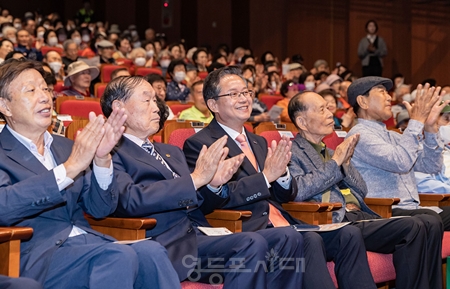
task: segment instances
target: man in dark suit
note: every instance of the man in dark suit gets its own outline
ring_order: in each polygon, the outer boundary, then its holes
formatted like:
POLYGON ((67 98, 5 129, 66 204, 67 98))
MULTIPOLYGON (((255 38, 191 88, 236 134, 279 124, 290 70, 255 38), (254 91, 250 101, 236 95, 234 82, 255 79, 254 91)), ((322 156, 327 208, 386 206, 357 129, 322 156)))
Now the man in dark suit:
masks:
POLYGON ((396 270, 396 288, 442 288, 441 253, 443 227, 439 219, 429 215, 418 215, 413 217, 392 219, 382 219, 365 204, 364 199, 368 193, 366 184, 359 173, 350 162, 359 134, 352 135, 339 145, 334 152, 327 149, 322 139, 333 131, 333 114, 328 110, 326 101, 318 94, 311 92, 306 92, 293 98, 289 104, 288 110, 291 119, 299 130, 292 147, 292 157, 289 166, 290 171, 297 182, 298 194, 295 200, 300 201, 335 202, 342 203, 342 209, 333 213, 333 222, 355 222, 351 224, 361 230, 367 250, 387 254, 392 253, 396 270), (356 222, 369 219, 377 219, 377 221, 365 222, 356 222))
POLYGON ((206 236, 199 230, 209 226, 204 216, 228 200, 228 193, 222 186, 233 174, 243 160, 243 154, 224 161, 229 149, 224 147, 227 137, 222 137, 208 148, 203 147, 196 161, 195 168, 191 174, 182 152, 179 148, 169 145, 149 142, 148 138, 160 129, 160 115, 166 115, 159 111, 154 89, 143 77, 119 77, 109 83, 101 100, 102 110, 107 117, 115 109, 124 108, 127 117, 125 134, 113 151, 113 158, 117 188, 120 193, 119 204, 115 214, 119 216, 134 217, 150 217, 158 220, 156 227, 147 231, 147 236, 165 246, 181 281, 187 279, 207 283, 224 282, 224 288, 300 288, 302 281, 302 273, 293 261, 288 262, 292 269, 283 269, 281 264, 290 260, 301 261, 303 254, 303 240, 292 228, 281 228, 255 233, 244 233, 216 236, 206 236), (211 189, 201 195, 196 190, 205 186, 211 189))
MULTIPOLYGON (((244 152, 247 156, 237 171, 224 187, 228 189, 230 197, 222 207, 239 210, 252 210, 252 217, 243 223, 243 231, 254 231, 288 224, 301 224, 302 222, 292 217, 279 204, 294 200, 297 194, 297 184, 291 176, 287 166, 291 156, 291 142, 284 138, 277 144, 273 142, 269 149, 264 138, 248 132, 244 127, 244 123, 250 116, 252 104, 252 92, 247 89, 247 85, 238 68, 234 67, 226 67, 210 73, 205 80, 203 92, 206 103, 214 115, 214 120, 206 127, 185 142, 184 150, 188 164, 192 169, 203 145, 209 146, 224 135, 228 135, 227 146, 229 150, 228 157, 233 157, 244 152), (245 135, 243 141, 241 135, 245 135)), ((338 230, 319 234, 311 232, 303 233, 305 245, 305 270, 303 288, 335 288, 327 269, 326 260, 334 260, 336 266, 335 270, 340 288, 376 288, 368 266, 366 253, 360 231, 354 227, 348 226, 338 230)), ((202 187, 201 192, 206 193, 208 187, 202 187)))
POLYGON ((106 123, 103 117, 90 113, 90 122, 77 137, 75 143, 65 138, 50 135, 47 130, 52 120, 52 97, 42 76, 44 71, 38 62, 12 60, 0 65, 0 112, 7 124, 0 134, 0 221, 1 226, 15 225, 33 227, 34 237, 21 243, 21 275, 38 281, 46 288, 176 288, 180 286, 164 248, 154 241, 144 241, 128 246, 113 243, 114 239, 92 230, 84 217, 84 213, 100 218, 111 214, 117 207, 118 195, 114 179, 110 152, 123 133, 124 111, 116 110, 106 123))

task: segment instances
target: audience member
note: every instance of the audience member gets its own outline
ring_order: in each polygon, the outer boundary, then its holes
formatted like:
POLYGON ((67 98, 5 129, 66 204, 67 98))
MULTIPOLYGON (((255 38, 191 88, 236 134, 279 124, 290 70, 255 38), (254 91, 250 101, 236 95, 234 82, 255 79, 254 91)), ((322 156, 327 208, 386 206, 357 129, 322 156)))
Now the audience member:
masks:
POLYGON ((120 67, 112 72, 110 78, 111 76, 111 80, 112 80, 118 77, 125 76, 131 76, 130 72, 129 72, 128 68, 124 67, 120 67))
POLYGON ((353 226, 361 230, 365 246, 368 251, 383 253, 392 253, 396 274, 396 288, 401 289, 420 288, 441 288, 442 284, 442 249, 443 227, 439 219, 426 215, 417 215, 411 218, 383 219, 365 204, 364 199, 368 193, 366 184, 359 173, 350 162, 359 134, 354 134, 338 146, 335 151, 328 150, 322 141, 324 137, 333 132, 333 114, 328 108, 327 101, 315 93, 308 92, 294 97, 289 104, 289 115, 299 131, 292 144, 292 156, 289 166, 290 171, 297 184, 298 192, 295 201, 307 201, 341 203, 343 208, 333 212, 333 223, 350 222, 349 226, 353 226), (366 220, 370 222, 357 222, 366 220), (377 222, 371 222, 375 218, 377 222))
POLYGON ((0 223, 3 227, 13 225, 31 227, 35 230, 30 240, 21 243, 21 276, 36 279, 44 288, 162 288, 180 288, 174 270, 169 261, 166 250, 155 241, 144 241, 126 246, 114 243, 114 239, 91 229, 85 218, 84 212, 100 219, 114 212, 118 203, 117 182, 113 175, 112 159, 110 153, 124 131, 123 125, 126 119, 125 110, 115 109, 106 123, 103 116, 91 113, 88 125, 77 136, 75 143, 66 138, 48 134, 47 129, 52 121, 52 101, 43 77, 42 67, 34 61, 10 61, 0 66, 0 112, 4 117, 7 124, 0 134, 0 151, 2 161, 0 165, 2 194, 6 196, 0 203, 1 210, 0 223))
POLYGON ((294 81, 289 80, 284 82, 281 86, 280 91, 281 94, 284 98, 276 103, 276 105, 282 108, 282 113, 281 111, 280 117, 282 122, 291 122, 288 112, 288 105, 290 100, 297 94, 304 91, 304 85, 300 85, 294 82, 294 81))
POLYGON ((125 37, 120 37, 116 40, 115 44, 116 50, 113 55, 114 59, 123 58, 128 58, 128 54, 129 54, 131 50, 131 46, 129 38, 125 37))
MULTIPOLYGON (((250 107, 252 94, 248 89, 246 82, 237 67, 227 67, 210 73, 205 80, 203 93, 206 102, 214 117, 211 123, 186 141, 183 149, 190 169, 193 170, 203 146, 208 147, 223 136, 227 136, 228 158, 244 153, 246 157, 237 171, 224 187, 228 189, 229 199, 223 207, 228 209, 252 211, 252 216, 247 220, 243 220, 242 228, 243 232, 256 231, 260 232, 269 228, 303 223, 287 213, 280 204, 291 201, 297 196, 297 183, 292 177, 287 166, 291 158, 291 143, 286 136, 277 144, 274 140, 269 146, 264 138, 247 131, 244 126, 251 113, 250 107)), ((303 284, 303 288, 336 288, 328 272, 325 260, 334 260, 336 266, 335 270, 340 288, 376 288, 368 265, 363 241, 360 230, 352 226, 347 226, 337 230, 318 234, 313 232, 303 232, 305 251, 305 268, 303 284)), ((202 194, 214 192, 205 186, 199 189, 202 194)), ((279 237, 285 239, 285 235, 279 237)))
POLYGON ((65 56, 62 57, 62 59, 64 66, 65 73, 67 73, 67 69, 70 64, 77 61, 78 59, 78 53, 79 47, 77 43, 73 40, 71 39, 67 39, 69 40, 64 41, 63 48, 64 48, 65 56))
POLYGON ((64 77, 65 73, 64 74, 64 69, 61 56, 60 56, 58 52, 54 51, 49 51, 44 57, 43 62, 48 64, 52 70, 57 80, 63 81, 64 77))
POLYGON ((94 79, 99 75, 99 71, 97 67, 90 66, 82 61, 76 61, 69 65, 67 72, 67 76, 64 81, 64 85, 69 88, 61 92, 61 95, 71 96, 90 97, 95 97, 89 91, 92 79, 94 79))
POLYGON ((17 32, 17 38, 18 44, 16 48, 15 49, 16 51, 20 51, 27 59, 33 60, 42 61, 43 57, 41 52, 40 50, 42 45, 42 41, 36 41, 35 47, 31 47, 30 44, 30 35, 28 31, 23 29, 17 32))
POLYGON ((415 176, 417 187, 419 193, 435 193, 448 194, 450 191, 450 105, 445 106, 440 115, 437 123, 439 127, 439 133, 444 143, 443 158, 443 165, 441 171, 433 174, 427 174, 420 172, 415 172, 415 176))
POLYGON ((178 114, 177 116, 175 116, 170 108, 170 107, 165 104, 166 94, 167 85, 165 80, 161 75, 157 74, 150 74, 145 77, 147 81, 151 84, 154 90, 157 97, 166 107, 168 114, 167 120, 171 120, 175 118, 178 118, 178 114))
POLYGON ((194 53, 192 59, 193 62, 196 66, 198 71, 200 72, 207 71, 207 65, 206 67, 208 60, 207 53, 206 49, 202 48, 198 48, 194 53))
POLYGON ((204 100, 202 90, 203 92, 203 80, 199 80, 192 85, 190 89, 190 94, 191 94, 190 98, 194 101, 194 105, 191 107, 182 111, 179 116, 179 119, 192 120, 206 123, 210 123, 213 118, 213 116, 206 105, 204 100))
POLYGON ((166 100, 175 100, 184 101, 188 100, 188 98, 190 91, 188 87, 182 83, 185 79, 186 75, 186 65, 183 60, 180 59, 176 60, 172 60, 167 70, 167 72, 171 78, 173 80, 167 84, 166 100))
POLYGON ((112 56, 114 51, 114 44, 106 40, 102 40, 95 44, 97 49, 98 49, 98 54, 100 57, 100 63, 103 64, 116 64, 115 60, 112 56))
POLYGON ((231 177, 243 160, 243 154, 227 160, 223 160, 229 151, 225 146, 228 137, 223 137, 208 148, 204 147, 196 162, 195 168, 191 174, 182 153, 178 148, 169 145, 149 142, 148 139, 160 129, 158 110, 155 93, 151 86, 141 77, 135 76, 115 79, 109 84, 101 101, 102 109, 105 116, 109 117, 113 109, 123 108, 127 117, 125 132, 113 154, 115 177, 118 183, 119 203, 115 215, 129 217, 145 216, 157 219, 158 225, 153 229, 147 231, 146 235, 165 246, 181 281, 191 277, 203 283, 208 283, 213 274, 222 276, 225 288, 272 288, 281 286, 283 288, 298 288, 302 282, 302 273, 275 266, 273 270, 251 270, 261 262, 267 266, 266 254, 272 250, 276 251, 279 258, 290 258, 295 259, 303 256, 303 240, 292 228, 280 228, 252 233, 239 233, 214 237, 206 236, 199 230, 198 226, 209 227, 204 215, 228 200, 228 194, 220 188, 231 177), (200 194, 197 189, 209 186, 214 192, 200 194), (238 260, 242 268, 251 269, 249 273, 236 268, 233 260, 238 260), (188 261, 191 266, 185 266, 188 261), (141 104, 145 100, 146 105, 141 104), (186 260, 186 256, 192 257, 186 260))
POLYGON ((13 44, 10 40, 6 39, 2 39, 1 41, 0 39, 0 64, 3 63, 7 54, 14 50, 14 48, 13 44))
POLYGON ((382 76, 383 66, 383 59, 387 53, 387 47, 385 42, 383 38, 379 37, 376 33, 378 32, 378 23, 374 20, 370 20, 365 24, 365 29, 367 33, 367 36, 361 39, 358 46, 358 56, 361 60, 362 68, 362 72, 363 76, 382 76))
POLYGON ((335 128, 339 129, 346 128, 350 128, 354 125, 353 123, 356 116, 353 111, 353 108, 348 109, 343 115, 339 117, 336 115, 337 111, 337 105, 338 99, 334 90, 330 89, 321 90, 318 94, 323 97, 327 105, 326 107, 333 115, 334 124, 335 128))
POLYGON ((419 85, 417 96, 414 106, 406 104, 411 119, 402 134, 387 130, 383 122, 393 116, 390 105, 391 97, 387 92, 393 85, 390 79, 375 77, 364 77, 353 82, 348 89, 348 95, 349 101, 358 117, 358 124, 351 129, 347 136, 348 137, 359 133, 360 138, 356 146, 351 162, 360 173, 367 185, 368 191, 368 197, 379 197, 400 198, 400 203, 392 208, 392 216, 398 216, 428 214, 442 220, 446 231, 450 230, 450 207, 421 207, 414 175, 414 171, 429 173, 439 173, 442 168, 442 153, 444 145, 439 134, 437 123, 441 111, 449 101, 441 103, 440 88, 419 85))

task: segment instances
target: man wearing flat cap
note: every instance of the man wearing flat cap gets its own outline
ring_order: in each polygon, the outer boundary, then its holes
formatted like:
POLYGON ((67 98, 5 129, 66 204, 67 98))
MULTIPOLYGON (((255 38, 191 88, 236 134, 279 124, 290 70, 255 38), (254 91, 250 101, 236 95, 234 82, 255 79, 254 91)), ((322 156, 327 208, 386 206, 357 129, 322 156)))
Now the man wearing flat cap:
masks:
POLYGON ((403 134, 388 130, 383 122, 392 117, 391 104, 391 96, 387 93, 393 86, 391 79, 377 77, 365 77, 357 80, 348 87, 348 99, 358 117, 358 124, 351 129, 347 137, 357 134, 361 136, 355 148, 351 162, 360 173, 367 185, 368 191, 368 197, 379 197, 400 198, 400 203, 392 208, 392 216, 411 216, 423 214, 434 216, 443 222, 444 228, 447 232, 450 228, 450 207, 421 207, 414 172, 437 173, 441 170, 443 163, 442 153, 444 146, 438 127, 438 121, 441 111, 450 101, 442 101, 443 93, 440 87, 430 87, 429 84, 417 86, 417 95, 414 105, 404 102, 410 116, 410 120, 403 134))
POLYGON ((112 56, 114 52, 114 44, 107 40, 101 40, 100 42, 96 43, 96 46, 98 50, 98 53, 100 57, 100 63, 103 64, 116 64, 115 60, 112 56))
POLYGON ((89 88, 92 80, 96 78, 99 74, 99 71, 97 67, 91 66, 82 61, 76 61, 69 65, 67 72, 67 76, 64 81, 64 86, 69 87, 69 88, 61 92, 61 95, 72 96, 95 97, 90 93, 89 88))

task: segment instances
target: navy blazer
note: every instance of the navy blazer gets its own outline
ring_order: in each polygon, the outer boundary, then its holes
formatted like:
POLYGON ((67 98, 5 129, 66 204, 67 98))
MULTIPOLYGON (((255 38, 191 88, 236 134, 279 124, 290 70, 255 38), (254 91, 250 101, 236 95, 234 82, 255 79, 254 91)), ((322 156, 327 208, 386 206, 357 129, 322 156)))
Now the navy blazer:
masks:
MULTIPOLYGON (((364 203, 364 199, 367 194, 367 188, 365 183, 358 171, 352 165, 339 167, 335 161, 324 162, 322 158, 319 154, 309 142, 298 134, 292 144, 292 156, 289 168, 292 175, 296 180, 298 187, 298 194, 295 201, 312 201, 322 202, 322 194, 329 189, 331 190, 330 197, 330 202, 334 202, 344 204, 340 210, 333 212, 333 222, 340 222, 344 219, 346 205, 345 200, 339 189, 340 184, 349 188, 360 204, 363 211, 380 217, 364 203)), ((330 156, 333 156, 333 151, 329 150, 330 156)))
MULTIPOLYGON (((23 226, 32 227, 34 231, 32 238, 21 243, 21 276, 33 278, 43 284, 45 279, 47 270, 54 252, 68 237, 74 225, 90 233, 112 240, 115 239, 92 230, 84 217, 84 212, 98 218, 107 216, 113 212, 117 205, 118 195, 111 184, 107 190, 100 189, 93 173, 88 169, 76 177, 73 183, 60 193, 52 170, 47 170, 34 155, 5 128, 0 135, 0 226, 23 226)), ((51 150, 57 165, 65 162, 70 155, 73 141, 54 135, 51 150)))
MULTIPOLYGON (((263 174, 257 171, 246 157, 245 157, 243 162, 231 179, 227 184, 229 192, 229 198, 222 208, 240 210, 247 210, 252 211, 252 215, 250 219, 243 222, 243 231, 254 231, 266 228, 268 223, 269 202, 276 207, 291 224, 300 224, 302 222, 292 217, 281 207, 280 203, 293 201, 297 193, 297 186, 293 178, 290 188, 286 190, 275 181, 271 183, 270 189, 268 188, 263 174)), ((209 125, 188 139, 184 145, 184 151, 186 159, 192 171, 195 166, 196 160, 203 145, 209 146, 221 137, 227 134, 214 118, 209 125)), ((266 140, 262 137, 246 131, 249 142, 258 164, 261 171, 263 170, 268 149, 266 140)), ((228 157, 233 157, 243 152, 229 136, 226 145, 229 149, 228 157)), ((205 186, 200 189, 201 192, 210 190, 205 186)))
POLYGON ((174 172, 178 174, 179 178, 174 179, 171 172, 159 161, 126 137, 122 137, 113 151, 114 169, 120 194, 118 207, 114 215, 124 217, 148 217, 157 219, 156 227, 148 231, 146 235, 166 247, 170 258, 181 280, 187 279, 189 269, 182 265, 183 257, 190 255, 196 258, 198 249, 195 226, 209 226, 204 214, 212 212, 215 208, 220 207, 227 198, 222 198, 211 192, 200 194, 195 189, 184 155, 179 148, 166 144, 154 143, 155 148, 174 172))

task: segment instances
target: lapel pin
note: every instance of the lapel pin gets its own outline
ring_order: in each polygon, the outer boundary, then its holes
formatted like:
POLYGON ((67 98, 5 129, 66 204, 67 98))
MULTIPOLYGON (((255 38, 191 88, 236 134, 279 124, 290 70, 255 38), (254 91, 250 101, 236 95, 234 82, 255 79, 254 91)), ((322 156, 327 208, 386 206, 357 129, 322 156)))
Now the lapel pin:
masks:
POLYGON ((255 141, 252 142, 255 144, 257 144, 257 142, 255 141))
POLYGON ((166 157, 170 158, 170 154, 166 154, 166 157))

